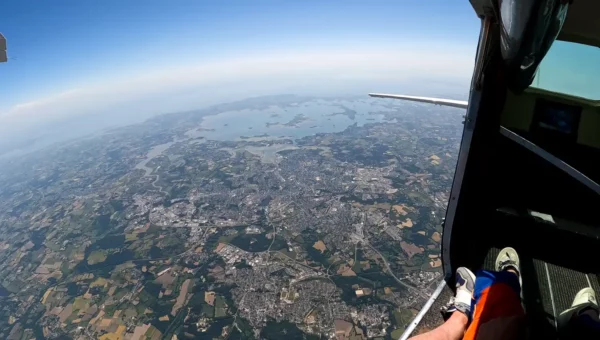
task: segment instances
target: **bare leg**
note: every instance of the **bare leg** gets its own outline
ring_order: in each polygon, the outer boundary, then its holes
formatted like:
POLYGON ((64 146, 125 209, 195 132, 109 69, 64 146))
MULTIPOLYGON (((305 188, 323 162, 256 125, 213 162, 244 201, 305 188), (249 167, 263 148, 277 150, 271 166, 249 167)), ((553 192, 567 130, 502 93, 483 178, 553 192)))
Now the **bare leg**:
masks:
POLYGON ((468 324, 468 319, 466 315, 462 313, 457 311, 457 312, 452 313, 451 317, 443 324, 435 329, 426 333, 418 335, 414 337, 410 338, 410 340, 458 340, 462 339, 468 324))
POLYGON ((474 274, 468 269, 464 267, 459 267, 456 272, 456 294, 444 311, 444 313, 451 313, 445 323, 429 332, 412 337, 411 340, 458 340, 462 339, 465 333, 469 319, 467 315, 470 315, 472 296, 476 279, 474 274))

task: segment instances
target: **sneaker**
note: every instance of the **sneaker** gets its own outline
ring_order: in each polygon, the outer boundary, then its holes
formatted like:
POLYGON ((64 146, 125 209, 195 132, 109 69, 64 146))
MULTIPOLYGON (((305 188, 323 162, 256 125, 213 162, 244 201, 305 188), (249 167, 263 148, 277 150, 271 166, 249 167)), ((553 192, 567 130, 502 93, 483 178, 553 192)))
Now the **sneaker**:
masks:
POLYGON ((568 325, 573 316, 578 315, 582 311, 589 308, 593 309, 597 311, 599 310, 597 301, 594 290, 590 286, 579 291, 576 295, 572 304, 570 308, 562 312, 559 316, 557 321, 558 321, 559 328, 563 328, 568 325))
POLYGON ((510 247, 505 247, 507 248, 502 249, 498 255, 496 259, 495 265, 496 271, 500 272, 505 270, 512 269, 516 271, 519 280, 519 284, 522 288, 522 281, 520 267, 520 260, 518 254, 514 248, 510 247))
POLYGON ((461 267, 457 269, 456 276, 456 295, 450 299, 448 305, 442 308, 442 313, 445 319, 449 318, 450 314, 456 311, 460 311, 470 318, 472 295, 474 290, 475 280, 475 275, 467 268, 461 267))

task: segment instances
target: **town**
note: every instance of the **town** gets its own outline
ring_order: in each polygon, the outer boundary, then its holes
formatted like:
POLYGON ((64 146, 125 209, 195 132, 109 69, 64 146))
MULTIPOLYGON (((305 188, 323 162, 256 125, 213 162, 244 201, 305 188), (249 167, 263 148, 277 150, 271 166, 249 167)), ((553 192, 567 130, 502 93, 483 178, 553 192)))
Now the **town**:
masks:
POLYGON ((312 97, 272 96, 185 113, 166 115, 89 138, 74 141, 2 163, 0 173, 0 337, 10 339, 70 337, 76 339, 216 339, 281 338, 282 334, 318 339, 398 338, 441 279, 441 230, 462 131, 460 110, 370 99, 319 99, 342 109, 317 116, 307 105, 321 105, 312 97), (231 140, 210 137, 234 129, 228 122, 217 128, 203 125, 204 118, 242 109, 271 111, 274 106, 280 113, 268 113, 267 124, 260 123, 267 133, 254 135, 258 126, 231 140), (350 122, 340 131, 312 133, 293 137, 267 134, 272 129, 300 130, 331 123, 331 118, 350 122))

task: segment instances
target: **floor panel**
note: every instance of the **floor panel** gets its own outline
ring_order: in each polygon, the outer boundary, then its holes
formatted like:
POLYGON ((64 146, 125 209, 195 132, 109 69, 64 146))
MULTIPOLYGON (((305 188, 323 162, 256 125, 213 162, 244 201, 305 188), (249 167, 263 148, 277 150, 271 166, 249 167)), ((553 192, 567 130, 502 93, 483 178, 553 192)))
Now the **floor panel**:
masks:
MULTIPOLYGON (((523 297, 524 305, 528 318, 532 338, 539 339, 549 339, 556 338, 556 318, 561 312, 570 307, 577 292, 581 289, 587 287, 592 287, 600 297, 600 286, 597 275, 585 273, 526 256, 520 255, 522 277, 523 275, 523 297)), ((491 248, 485 259, 483 269, 494 270, 495 259, 501 249, 491 248)))

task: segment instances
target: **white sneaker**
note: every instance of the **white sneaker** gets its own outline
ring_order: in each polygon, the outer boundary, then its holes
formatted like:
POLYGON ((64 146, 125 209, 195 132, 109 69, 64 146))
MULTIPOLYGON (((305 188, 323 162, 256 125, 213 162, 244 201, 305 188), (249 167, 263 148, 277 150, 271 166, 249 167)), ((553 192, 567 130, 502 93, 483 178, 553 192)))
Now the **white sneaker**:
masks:
POLYGON ((519 284, 522 288, 522 281, 520 267, 520 260, 518 254, 514 248, 510 247, 505 247, 507 248, 502 249, 498 255, 496 259, 495 265, 496 271, 500 272, 509 269, 514 269, 517 273, 519 281, 519 284))
POLYGON ((458 311, 463 312, 470 320, 471 316, 471 305, 476 276, 467 268, 461 267, 456 270, 456 295, 450 299, 447 305, 442 307, 442 314, 445 320, 447 320, 453 312, 458 311))
POLYGON ((600 310, 599 309, 597 301, 594 290, 589 287, 584 288, 577 293, 572 304, 570 308, 564 311, 559 315, 558 320, 559 327, 563 327, 567 325, 573 316, 578 314, 581 311, 587 308, 592 308, 596 310, 600 310))
POLYGON ((463 312, 468 315, 470 311, 471 305, 475 282, 476 277, 469 269, 464 267, 457 268, 456 277, 456 288, 455 305, 457 309, 463 312))
POLYGON ((514 248, 510 247, 505 247, 507 248, 502 249, 498 255, 495 264, 496 271, 503 271, 508 268, 512 267, 520 273, 520 260, 518 254, 514 248))

